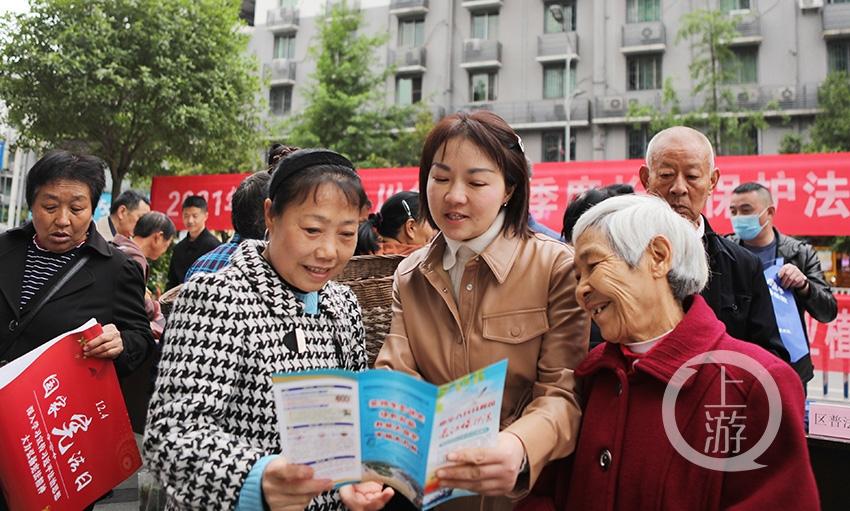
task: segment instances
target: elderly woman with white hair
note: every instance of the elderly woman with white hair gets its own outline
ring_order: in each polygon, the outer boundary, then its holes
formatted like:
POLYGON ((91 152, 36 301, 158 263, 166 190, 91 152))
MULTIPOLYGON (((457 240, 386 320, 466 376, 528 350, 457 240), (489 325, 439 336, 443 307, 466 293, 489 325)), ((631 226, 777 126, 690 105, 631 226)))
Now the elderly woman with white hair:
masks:
POLYGON ((563 494, 566 474, 557 483, 555 507, 573 510, 619 510, 818 509, 818 495, 807 451, 802 421, 803 393, 799 379, 788 365, 756 345, 732 338, 699 294, 709 278, 705 252, 691 225, 656 197, 630 195, 611 198, 593 207, 579 219, 574 229, 578 302, 596 321, 606 342, 594 349, 575 372, 581 377, 586 399, 582 424, 568 492, 563 494))

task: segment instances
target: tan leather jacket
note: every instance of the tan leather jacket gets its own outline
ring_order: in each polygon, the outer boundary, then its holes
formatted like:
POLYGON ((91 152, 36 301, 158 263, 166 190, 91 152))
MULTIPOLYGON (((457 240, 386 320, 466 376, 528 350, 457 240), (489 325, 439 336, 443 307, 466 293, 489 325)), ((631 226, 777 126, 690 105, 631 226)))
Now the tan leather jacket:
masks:
POLYGON ((521 237, 500 235, 478 256, 467 262, 461 282, 458 304, 452 295, 450 279, 441 262, 446 243, 441 234, 432 243, 413 253, 400 263, 394 279, 392 325, 375 365, 418 375, 433 384, 442 384, 507 357, 509 364, 501 415, 501 428, 518 436, 525 446, 530 472, 528 487, 532 487, 544 464, 568 455, 574 450, 581 412, 576 397, 573 371, 586 356, 589 336, 589 318, 576 302, 572 247, 538 234, 524 241, 521 237))

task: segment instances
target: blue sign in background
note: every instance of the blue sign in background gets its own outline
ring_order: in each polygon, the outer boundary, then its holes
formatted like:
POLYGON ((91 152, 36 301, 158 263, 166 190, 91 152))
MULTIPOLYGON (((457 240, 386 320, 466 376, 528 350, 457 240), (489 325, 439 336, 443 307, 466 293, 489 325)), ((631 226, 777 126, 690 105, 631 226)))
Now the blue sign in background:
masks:
POLYGON ((6 168, 5 167, 4 162, 5 142, 4 140, 0 140, 0 169, 6 168))
POLYGON ((111 202, 112 195, 111 192, 103 192, 101 195, 95 211, 93 216, 94 222, 105 216, 108 216, 110 212, 111 202))

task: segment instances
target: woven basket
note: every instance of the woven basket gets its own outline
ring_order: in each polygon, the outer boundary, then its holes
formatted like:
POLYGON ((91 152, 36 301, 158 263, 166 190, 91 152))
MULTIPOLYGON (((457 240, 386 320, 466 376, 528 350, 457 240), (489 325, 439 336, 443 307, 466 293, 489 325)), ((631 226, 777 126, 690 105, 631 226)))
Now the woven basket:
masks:
POLYGON ((397 266, 404 257, 399 255, 366 255, 353 257, 337 280, 342 284, 349 286, 356 295, 362 311, 362 318, 366 334, 366 348, 369 367, 373 366, 376 358, 386 336, 389 332, 392 318, 392 293, 393 275, 397 266))
POLYGON ((352 257, 340 275, 335 279, 339 282, 348 283, 346 282, 372 278, 392 276, 401 260, 406 256, 398 255, 361 255, 352 257))

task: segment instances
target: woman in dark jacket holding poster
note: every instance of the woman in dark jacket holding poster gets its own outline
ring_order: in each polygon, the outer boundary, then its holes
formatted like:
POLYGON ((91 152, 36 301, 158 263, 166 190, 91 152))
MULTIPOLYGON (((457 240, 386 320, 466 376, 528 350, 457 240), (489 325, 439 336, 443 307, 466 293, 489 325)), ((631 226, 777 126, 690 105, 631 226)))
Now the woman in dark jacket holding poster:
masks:
POLYGON ((76 154, 62 150, 53 150, 39 160, 28 173, 26 183, 26 199, 32 213, 32 222, 0 234, 0 345, 0 366, 19 357, 60 334, 77 327, 93 317, 104 326, 104 333, 82 348, 86 356, 113 359, 119 375, 130 373, 142 363, 154 343, 144 308, 144 283, 140 266, 106 242, 95 228, 92 215, 104 186, 104 163, 98 157, 76 154), (83 258, 87 259, 60 288, 55 285, 83 258), (47 301, 42 299, 52 291, 52 295, 47 301))

